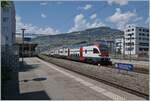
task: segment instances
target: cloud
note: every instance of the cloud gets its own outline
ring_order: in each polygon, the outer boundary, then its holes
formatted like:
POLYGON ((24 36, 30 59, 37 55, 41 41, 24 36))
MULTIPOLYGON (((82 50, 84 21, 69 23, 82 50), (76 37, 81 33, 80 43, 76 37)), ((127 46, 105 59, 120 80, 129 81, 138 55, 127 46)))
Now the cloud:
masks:
POLYGON ((101 22, 99 21, 101 20, 96 19, 92 22, 94 23, 91 23, 86 20, 84 15, 83 14, 79 14, 77 15, 76 15, 74 19, 74 23, 73 27, 69 29, 69 32, 78 31, 84 30, 89 28, 93 28, 103 26, 104 26, 106 25, 101 22))
POLYGON ((56 3, 59 5, 63 4, 63 2, 59 1, 56 3))
POLYGON ((49 4, 46 2, 42 2, 39 4, 43 6, 49 4))
POLYGON ((96 12, 95 14, 91 15, 90 19, 91 17, 91 19, 95 19, 97 16, 96 12))
POLYGON ((118 4, 122 6, 123 5, 127 5, 128 4, 128 0, 107 0, 108 4, 110 5, 114 4, 112 3, 118 4))
POLYGON ((87 4, 83 7, 79 7, 76 9, 81 10, 88 10, 92 8, 92 5, 88 4, 87 4))
POLYGON ((79 14, 78 16, 77 14, 74 20, 74 25, 69 31, 69 32, 73 31, 77 31, 82 30, 88 27, 88 24, 85 19, 83 14, 79 14))
POLYGON ((103 23, 98 19, 97 19, 93 21, 94 22, 90 24, 89 28, 94 28, 102 26, 107 26, 103 23))
POLYGON ((85 4, 84 10, 87 10, 92 8, 92 5, 88 4, 86 6, 85 4))
POLYGON ((136 18, 132 20, 135 22, 139 21, 143 19, 142 17, 136 17, 136 18))
POLYGON ((116 8, 116 12, 111 16, 110 15, 107 19, 107 21, 113 22, 111 23, 115 23, 118 28, 119 29, 123 29, 126 24, 133 21, 137 21, 142 19, 142 18, 138 16, 135 10, 132 12, 128 11, 126 12, 122 12, 120 8, 116 8))
POLYGON ((28 33, 37 34, 50 35, 54 35, 60 33, 59 31, 54 29, 50 27, 43 28, 30 24, 23 23, 20 16, 16 15, 16 31, 17 33, 21 33, 21 30, 19 29, 24 28, 27 30, 24 32, 28 33))
POLYGON ((145 22, 145 24, 149 24, 150 21, 150 17, 148 17, 145 22))
POLYGON ((47 17, 43 12, 41 15, 42 18, 46 18, 47 17))

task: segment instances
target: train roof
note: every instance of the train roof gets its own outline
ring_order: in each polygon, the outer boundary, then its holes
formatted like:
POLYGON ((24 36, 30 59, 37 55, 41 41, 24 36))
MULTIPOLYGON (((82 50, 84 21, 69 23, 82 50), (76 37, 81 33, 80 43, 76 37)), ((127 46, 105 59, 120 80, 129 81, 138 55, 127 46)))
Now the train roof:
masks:
POLYGON ((107 45, 107 41, 97 41, 93 43, 88 43, 80 44, 74 45, 76 44, 72 45, 65 45, 60 47, 52 48, 54 49, 67 48, 77 48, 87 46, 95 45, 96 44, 100 44, 107 45))

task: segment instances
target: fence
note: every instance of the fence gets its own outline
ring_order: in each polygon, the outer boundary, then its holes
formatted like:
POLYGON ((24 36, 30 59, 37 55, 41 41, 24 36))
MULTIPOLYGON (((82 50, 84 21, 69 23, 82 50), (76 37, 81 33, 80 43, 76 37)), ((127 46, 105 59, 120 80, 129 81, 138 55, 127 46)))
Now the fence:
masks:
MULTIPOLYGON (((149 61, 149 55, 147 54, 142 55, 144 54, 140 55, 142 54, 136 54, 138 55, 131 55, 131 60, 135 60, 144 61, 149 61)), ((130 55, 125 55, 117 53, 113 54, 115 53, 110 53, 110 57, 116 59, 121 59, 130 60, 130 55)))

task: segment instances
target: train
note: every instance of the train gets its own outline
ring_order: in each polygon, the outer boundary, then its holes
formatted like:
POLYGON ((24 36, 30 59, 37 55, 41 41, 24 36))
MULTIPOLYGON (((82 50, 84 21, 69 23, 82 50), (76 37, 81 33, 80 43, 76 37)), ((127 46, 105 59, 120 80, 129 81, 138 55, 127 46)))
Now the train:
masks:
POLYGON ((89 63, 94 64, 98 64, 103 65, 105 64, 110 65, 112 64, 111 59, 110 59, 107 45, 103 44, 102 44, 98 43, 100 44, 95 44, 82 46, 74 47, 63 47, 50 50, 49 56, 50 55, 52 57, 62 58, 71 60, 76 61, 89 63))

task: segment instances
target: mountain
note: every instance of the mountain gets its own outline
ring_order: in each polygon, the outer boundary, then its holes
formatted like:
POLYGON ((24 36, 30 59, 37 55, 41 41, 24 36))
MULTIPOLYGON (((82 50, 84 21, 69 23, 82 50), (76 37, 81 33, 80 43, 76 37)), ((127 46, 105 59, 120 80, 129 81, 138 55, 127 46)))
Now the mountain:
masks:
MULTIPOLYGON (((28 37, 35 38, 41 36, 45 36, 42 34, 36 34, 30 33, 26 33, 25 32, 24 37, 28 37)), ((16 36, 18 36, 22 37, 22 33, 17 33, 16 36)))
POLYGON ((87 43, 87 44, 92 43, 95 41, 100 40, 112 40, 114 35, 114 39, 116 37, 122 36, 123 35, 123 31, 117 30, 118 29, 113 29, 109 27, 97 27, 99 28, 95 28, 87 29, 83 31, 78 31, 69 33, 65 33, 56 35, 38 36, 38 37, 32 39, 33 44, 34 43, 37 43, 39 48, 40 47, 44 49, 41 50, 47 50, 45 49, 52 48, 62 46, 72 45, 76 44, 80 44, 87 43))

